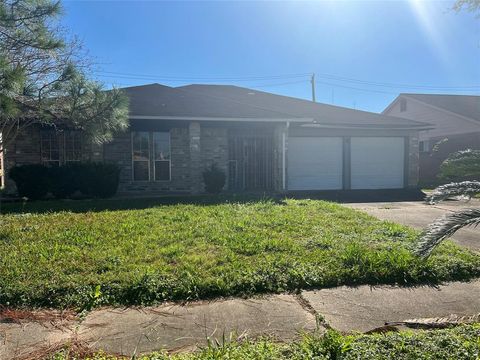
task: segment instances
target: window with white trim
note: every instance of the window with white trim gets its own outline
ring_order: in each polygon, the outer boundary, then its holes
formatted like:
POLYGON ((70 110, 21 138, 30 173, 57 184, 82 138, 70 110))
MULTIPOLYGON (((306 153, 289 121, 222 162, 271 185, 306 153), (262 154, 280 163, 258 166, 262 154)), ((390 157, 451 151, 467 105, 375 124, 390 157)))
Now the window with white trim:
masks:
POLYGON ((153 139, 154 155, 154 179, 157 181, 169 181, 171 176, 170 171, 171 162, 170 161, 170 134, 167 132, 154 132, 152 135, 153 139))
POLYGON ((429 152, 430 150, 429 145, 429 141, 427 140, 423 141, 420 141, 419 144, 419 151, 422 152, 429 152))
POLYGON ((65 158, 65 163, 74 162, 78 162, 82 160, 82 137, 80 131, 66 131, 64 134, 65 158))
POLYGON ((62 134, 54 130, 46 130, 41 132, 41 159, 44 164, 50 166, 60 166, 60 135, 62 134))
POLYGON ((150 136, 149 132, 132 132, 132 150, 133 172, 133 181, 150 181, 150 136))
POLYGON ((81 131, 67 130, 58 131, 53 129, 41 130, 41 159, 44 164, 48 166, 59 166, 73 162, 78 162, 82 160, 82 135, 81 131))
POLYGON ((132 132, 132 176, 134 181, 170 181, 171 177, 171 161, 170 136, 170 132, 153 132, 140 131, 136 132, 132 132))

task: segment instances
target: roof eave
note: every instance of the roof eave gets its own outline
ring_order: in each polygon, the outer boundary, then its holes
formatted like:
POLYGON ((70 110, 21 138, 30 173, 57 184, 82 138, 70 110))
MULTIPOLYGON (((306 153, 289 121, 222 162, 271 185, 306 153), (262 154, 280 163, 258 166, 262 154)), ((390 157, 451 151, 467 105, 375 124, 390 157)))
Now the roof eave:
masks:
POLYGON ((311 124, 307 124, 301 125, 302 127, 315 128, 341 129, 357 129, 380 130, 406 130, 421 131, 434 129, 434 127, 426 125, 411 125, 389 124, 336 124, 325 124, 313 123, 311 124))
POLYGON ((133 115, 129 115, 129 118, 134 120, 138 119, 147 120, 165 120, 188 121, 207 121, 230 122, 286 122, 307 123, 311 123, 315 120, 312 118, 268 118, 240 117, 242 118, 234 117, 207 117, 185 116, 171 116, 133 115))

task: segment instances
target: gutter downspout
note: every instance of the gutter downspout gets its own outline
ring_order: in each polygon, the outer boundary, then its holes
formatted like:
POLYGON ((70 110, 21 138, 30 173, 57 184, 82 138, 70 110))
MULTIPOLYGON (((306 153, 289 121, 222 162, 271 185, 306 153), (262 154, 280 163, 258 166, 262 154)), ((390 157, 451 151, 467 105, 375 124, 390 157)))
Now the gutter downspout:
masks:
POLYGON ((286 191, 286 164, 286 135, 289 128, 290 122, 288 121, 286 122, 286 126, 284 129, 282 133, 282 187, 283 191, 286 191))

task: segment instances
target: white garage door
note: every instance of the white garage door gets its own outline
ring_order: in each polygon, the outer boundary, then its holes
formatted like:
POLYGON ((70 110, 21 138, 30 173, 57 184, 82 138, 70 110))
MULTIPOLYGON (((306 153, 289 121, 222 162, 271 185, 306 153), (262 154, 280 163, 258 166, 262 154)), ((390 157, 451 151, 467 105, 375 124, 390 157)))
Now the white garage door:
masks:
POLYGON ((402 188, 404 181, 404 138, 400 137, 351 137, 351 189, 387 189, 402 188))
POLYGON ((290 137, 288 140, 288 190, 323 190, 342 189, 343 185, 342 177, 343 167, 343 142, 341 137, 290 137))

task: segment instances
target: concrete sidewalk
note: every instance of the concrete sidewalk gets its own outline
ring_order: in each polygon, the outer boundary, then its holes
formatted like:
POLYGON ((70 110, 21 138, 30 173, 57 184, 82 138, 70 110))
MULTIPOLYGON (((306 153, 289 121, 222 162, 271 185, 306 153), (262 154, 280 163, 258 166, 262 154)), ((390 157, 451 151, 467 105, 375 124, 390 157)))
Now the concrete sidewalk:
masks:
MULTIPOLYGON (((468 202, 451 200, 441 202, 435 205, 429 205, 421 201, 415 201, 366 203, 348 203, 343 205, 359 210, 364 211, 373 216, 383 220, 391 221, 406 225, 420 230, 423 229, 435 220, 446 214, 466 208, 480 208, 480 199, 472 199, 468 202)), ((453 240, 460 245, 475 250, 480 250, 480 227, 474 228, 464 228, 453 235, 453 240)))
POLYGON ((207 339, 228 340, 230 336, 254 338, 263 335, 271 336, 281 341, 294 340, 301 332, 324 331, 322 325, 318 328, 316 315, 321 315, 331 327, 345 332, 370 330, 382 326, 387 322, 428 317, 444 317, 452 314, 463 315, 474 315, 480 313, 480 280, 468 283, 453 282, 436 288, 430 287, 405 288, 388 286, 370 287, 341 287, 316 291, 305 291, 298 295, 276 295, 253 299, 231 299, 208 302, 197 302, 186 305, 166 304, 154 307, 136 308, 108 308, 96 310, 88 314, 83 321, 76 320, 31 322, 7 322, 0 320, 0 359, 21 359, 42 348, 53 348, 74 339, 83 343, 95 350, 104 350, 111 353, 128 355, 151 352, 157 350, 190 350, 207 343, 207 339))

